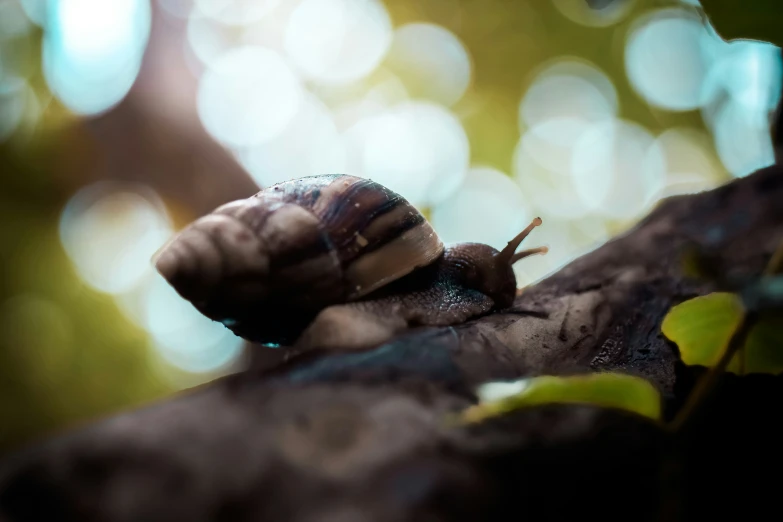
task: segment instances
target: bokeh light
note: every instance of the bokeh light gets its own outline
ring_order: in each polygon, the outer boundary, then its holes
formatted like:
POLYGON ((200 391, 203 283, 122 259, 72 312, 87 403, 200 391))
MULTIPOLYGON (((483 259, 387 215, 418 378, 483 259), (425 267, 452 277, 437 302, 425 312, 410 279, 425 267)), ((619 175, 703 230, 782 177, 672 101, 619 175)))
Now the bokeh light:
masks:
POLYGON ((441 106, 427 102, 403 102, 378 115, 359 122, 347 132, 349 141, 348 166, 351 172, 368 177, 398 192, 415 205, 424 206, 435 205, 447 198, 459 187, 467 172, 470 157, 468 140, 460 121, 451 113, 441 106))
POLYGON ((218 140, 232 146, 248 146, 266 141, 278 135, 291 121, 298 111, 302 96, 302 91, 299 81, 283 58, 276 52, 260 47, 245 46, 227 51, 209 67, 199 85, 198 102, 199 114, 206 129, 218 140))
POLYGON ((137 76, 150 31, 151 15, 149 0, 117 0, 110 2, 102 0, 62 0, 48 4, 46 30, 43 46, 43 67, 47 82, 54 93, 68 108, 77 113, 91 115, 103 112, 119 102, 129 91, 137 76))
POLYGON ((100 183, 83 188, 69 202, 63 211, 60 222, 60 235, 62 243, 82 278, 89 284, 100 291, 114 293, 125 291, 138 284, 149 268, 151 257, 172 233, 171 226, 162 203, 152 194, 147 191, 129 189, 109 183, 100 183))
POLYGON ((216 59, 222 56, 227 52, 243 44, 243 34, 234 27, 222 24, 213 18, 205 15, 201 10, 193 9, 189 14, 187 20, 187 40, 186 51, 194 56, 199 61, 201 66, 208 66, 213 64, 216 59))
POLYGON ((36 97, 30 85, 30 78, 35 72, 29 61, 34 59, 37 49, 32 36, 32 24, 21 4, 14 0, 0 3, 0 143, 8 140, 14 132, 26 130, 26 121, 35 121, 36 97))
POLYGON ((26 80, 16 77, 4 77, 0 79, 0 142, 4 141, 9 138, 22 120, 29 91, 26 80))
POLYGON ((352 97, 348 100, 334 103, 332 111, 336 125, 341 132, 346 131, 361 121, 380 114, 394 106, 410 99, 407 89, 399 77, 384 70, 379 70, 374 76, 380 77, 368 88, 366 93, 362 93, 358 98, 352 97))
POLYGON ((710 34, 702 23, 693 13, 680 9, 668 9, 655 12, 639 22, 628 38, 625 55, 626 72, 633 88, 651 104, 668 110, 683 111, 696 109, 708 101, 708 95, 712 93, 705 81, 716 59, 716 48, 720 45, 717 36, 710 34))
POLYGON ((726 169, 734 176, 742 176, 773 162, 772 146, 769 137, 769 114, 780 98, 782 72, 780 49, 770 44, 751 41, 725 42, 693 12, 677 8, 658 10, 638 20, 628 39, 625 56, 626 72, 635 91, 651 105, 671 111, 701 110, 706 123, 713 133, 715 148, 726 169))
POLYGON ((719 161, 712 149, 712 140, 706 132, 692 128, 673 127, 660 134, 657 139, 658 145, 663 153, 666 161, 666 184, 662 197, 699 192, 714 187, 721 178, 721 171, 719 161))
POLYGON ((769 121, 765 114, 751 111, 737 103, 726 103, 720 108, 715 117, 714 126, 715 145, 721 160, 730 173, 738 177, 744 176, 759 168, 774 164, 774 153, 771 138, 769 132, 769 121))
POLYGON ((463 183, 455 194, 432 210, 432 223, 444 243, 473 242, 485 243, 499 250, 526 226, 533 217, 521 190, 508 175, 494 168, 477 166, 470 169, 463 183))
POLYGON ((612 218, 629 219, 643 215, 658 198, 665 184, 665 158, 653 135, 638 124, 623 120, 616 120, 594 125, 580 137, 574 148, 572 167, 574 185, 583 202, 594 210, 612 218))
POLYGON ((286 127, 275 137, 257 145, 240 149, 237 155, 240 161, 259 185, 263 187, 294 178, 308 176, 314 173, 344 172, 346 165, 346 153, 342 137, 327 106, 314 95, 307 93, 303 98, 296 113, 286 127))
POLYGON ((769 115, 779 101, 783 74, 779 48, 766 43, 738 41, 727 46, 708 78, 709 86, 720 98, 718 102, 704 108, 706 124, 711 127, 717 152, 726 169, 734 176, 744 176, 757 169, 774 163, 774 156, 769 129, 769 115))
POLYGON ((570 57, 565 57, 544 66, 537 74, 524 95, 519 107, 520 126, 524 129, 554 118, 570 118, 590 122, 601 121, 617 114, 618 108, 617 94, 614 85, 607 75, 591 63, 570 57))
POLYGON ((541 123, 522 136, 517 145, 513 159, 513 174, 523 191, 537 210, 548 215, 571 219, 583 216, 589 211, 589 205, 583 201, 572 181, 572 157, 576 142, 590 125, 580 120, 571 118, 556 118, 541 123))
POLYGON ((406 78, 405 86, 412 97, 431 100, 449 107, 462 98, 471 81, 471 61, 465 46, 456 35, 442 27, 429 23, 414 23, 401 26, 395 30, 390 50, 385 62, 391 69, 406 78))
MULTIPOLYGON (((20 0, 19 3, 25 12, 29 20, 39 26, 44 26, 46 22, 48 8, 49 6, 50 0, 20 0)), ((14 2, 5 2, 7 4, 14 2)))
POLYGON ((24 9, 24 6, 16 1, 5 1, 0 4, 0 40, 12 39, 24 35, 28 32, 31 22, 24 9))
POLYGON ((603 244, 610 236, 604 220, 599 216, 589 216, 574 220, 566 220, 543 216, 544 225, 534 230, 526 241, 527 247, 545 245, 549 250, 547 254, 532 256, 514 265, 514 269, 519 287, 532 284, 555 272, 577 257, 585 254, 603 244))
POLYGON ((147 290, 144 303, 144 324, 154 340, 156 349, 167 362, 183 370, 194 373, 215 372, 234 362, 241 352, 242 341, 221 324, 207 319, 188 302, 182 299, 163 278, 156 274, 152 279, 147 290))
POLYGON ((302 0, 290 18, 285 36, 285 49, 298 70, 309 79, 328 84, 341 84, 355 81, 367 75, 379 64, 389 47, 392 35, 391 21, 383 3, 377 0, 302 0))
POLYGON ((614 85, 604 72, 588 62, 571 58, 564 58, 545 65, 540 70, 525 93, 519 106, 519 123, 523 133, 516 147, 513 158, 513 173, 519 184, 538 210, 548 215, 571 219, 583 216, 593 208, 578 192, 572 178, 573 153, 580 138, 596 124, 612 121, 618 112, 618 98, 614 85))
POLYGON ((732 101, 739 104, 747 110, 758 114, 774 109, 780 96, 783 67, 781 60, 780 48, 767 43, 751 41, 736 41, 729 44, 723 43, 718 44, 721 51, 706 80, 708 90, 716 96, 723 91, 731 97, 732 101))
POLYGON ((166 370, 171 368, 193 374, 212 374, 223 371, 236 362, 241 353, 241 340, 222 325, 203 316, 191 305, 180 297, 161 276, 150 267, 137 284, 129 290, 113 295, 121 312, 136 326, 148 332, 152 351, 160 357, 165 366, 160 368, 162 377, 169 379, 175 376, 166 370))
POLYGON ((244 25, 251 24, 258 21, 265 15, 275 9, 282 0, 195 0, 196 6, 205 15, 226 24, 235 25, 244 25))
POLYGON ((113 295, 121 311, 134 323, 148 332, 157 351, 168 364, 187 372, 196 373, 215 372, 234 362, 241 352, 241 341, 222 325, 203 316, 188 302, 182 299, 152 267, 151 258, 174 233, 164 204, 151 189, 141 186, 103 182, 85 187, 69 201, 61 216, 60 235, 63 246, 83 280, 96 289, 113 295))

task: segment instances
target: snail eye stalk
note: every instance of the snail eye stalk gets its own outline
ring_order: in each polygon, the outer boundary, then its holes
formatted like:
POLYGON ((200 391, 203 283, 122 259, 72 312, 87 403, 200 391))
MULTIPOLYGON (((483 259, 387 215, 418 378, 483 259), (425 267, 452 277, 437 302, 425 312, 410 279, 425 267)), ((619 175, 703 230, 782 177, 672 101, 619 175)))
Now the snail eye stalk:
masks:
POLYGON ((535 217, 527 227, 509 242, 505 248, 496 255, 496 262, 498 266, 510 265, 528 256, 536 254, 544 254, 548 252, 548 247, 539 247, 519 252, 515 254, 515 251, 521 243, 530 233, 534 228, 541 225, 542 221, 540 217, 535 217))
POLYGON ((520 251, 513 255, 510 261, 512 265, 518 261, 527 257, 538 254, 544 254, 548 253, 548 247, 543 246, 520 251))

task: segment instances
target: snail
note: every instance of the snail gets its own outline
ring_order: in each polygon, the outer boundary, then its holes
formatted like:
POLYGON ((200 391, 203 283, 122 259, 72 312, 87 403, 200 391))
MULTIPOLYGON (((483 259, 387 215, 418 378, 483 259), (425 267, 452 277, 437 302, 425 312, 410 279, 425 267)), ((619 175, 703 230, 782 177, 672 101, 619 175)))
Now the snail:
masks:
POLYGON ((461 243, 446 248, 424 216, 400 195, 369 179, 340 174, 303 177, 271 186, 246 199, 228 203, 190 224, 165 245, 155 256, 155 268, 182 297, 188 300, 204 315, 225 325, 239 336, 256 343, 297 346, 358 348, 382 342, 395 333, 413 326, 441 326, 457 324, 495 309, 506 309, 512 305, 517 289, 512 265, 522 258, 547 251, 546 246, 515 252, 521 241, 542 221, 538 217, 500 251, 481 243, 461 243))

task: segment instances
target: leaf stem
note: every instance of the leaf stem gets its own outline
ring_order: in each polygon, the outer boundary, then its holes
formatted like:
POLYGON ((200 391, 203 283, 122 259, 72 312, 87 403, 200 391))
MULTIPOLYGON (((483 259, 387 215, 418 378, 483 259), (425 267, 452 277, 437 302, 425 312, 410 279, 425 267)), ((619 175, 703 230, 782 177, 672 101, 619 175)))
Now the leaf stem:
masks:
POLYGON ((733 335, 725 351, 716 365, 708 370, 707 374, 701 378, 689 396, 685 404, 676 415, 669 427, 671 431, 678 433, 682 432, 698 407, 702 405, 717 383, 736 354, 745 346, 747 337, 757 321, 757 314, 753 312, 748 312, 733 335))
MULTIPOLYGON (((741 353, 746 343, 748 335, 758 321, 759 313, 755 310, 748 310, 744 316, 740 324, 734 333, 725 351, 716 365, 708 370, 707 374, 700 379, 689 396, 684 406, 678 411, 668 428, 675 433, 681 433, 684 429, 698 407, 702 405, 715 387, 719 378, 725 373, 726 369, 736 354, 741 353)), ((763 275, 769 277, 783 273, 783 241, 781 241, 772 256, 765 268, 763 275)), ((741 374, 745 374, 745 362, 743 357, 740 362, 741 374)))

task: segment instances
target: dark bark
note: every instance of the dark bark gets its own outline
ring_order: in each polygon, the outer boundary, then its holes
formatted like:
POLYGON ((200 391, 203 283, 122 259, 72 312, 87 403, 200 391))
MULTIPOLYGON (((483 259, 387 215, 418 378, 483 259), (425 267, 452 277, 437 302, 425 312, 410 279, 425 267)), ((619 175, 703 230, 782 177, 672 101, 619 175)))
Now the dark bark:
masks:
POLYGON ((520 412, 470 428, 445 425, 442 415, 474 403, 473 388, 481 382, 532 375, 617 370, 645 376, 665 394, 667 417, 681 405, 700 371, 679 364, 676 349, 660 335, 661 319, 672 305, 714 289, 709 283, 686 279, 681 270, 680 253, 691 242, 717 254, 725 270, 734 275, 758 275, 783 237, 783 168, 771 167, 709 192, 666 200, 638 226, 525 291, 516 299, 516 314, 492 314, 456 327, 420 329, 367 352, 318 354, 296 357, 273 369, 255 368, 220 380, 157 405, 111 418, 28 450, 8 460, 0 477, 0 519, 15 520, 221 520, 500 520, 508 517, 559 520, 598 516, 605 520, 688 519, 725 515, 750 517, 764 509, 778 509, 781 428, 775 418, 782 394, 779 377, 726 377, 690 431, 674 439, 656 424, 626 413, 585 406, 549 406, 520 412))

